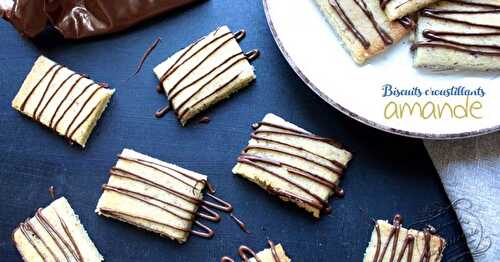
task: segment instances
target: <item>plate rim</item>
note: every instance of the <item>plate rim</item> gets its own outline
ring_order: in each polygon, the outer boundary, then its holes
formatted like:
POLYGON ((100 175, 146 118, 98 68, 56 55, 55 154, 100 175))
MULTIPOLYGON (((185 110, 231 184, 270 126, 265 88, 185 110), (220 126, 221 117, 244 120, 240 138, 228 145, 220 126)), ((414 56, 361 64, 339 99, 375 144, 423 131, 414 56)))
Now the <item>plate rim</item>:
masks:
POLYGON ((458 133, 452 133, 436 134, 416 132, 393 128, 368 119, 353 112, 341 105, 325 94, 313 83, 309 79, 295 63, 284 46, 276 31, 272 20, 270 14, 268 3, 269 0, 262 0, 264 11, 268 26, 275 42, 283 56, 290 66, 303 82, 317 95, 331 106, 351 118, 366 125, 385 132, 407 137, 434 140, 447 140, 467 138, 475 137, 496 132, 500 130, 500 124, 495 126, 476 130, 458 133))

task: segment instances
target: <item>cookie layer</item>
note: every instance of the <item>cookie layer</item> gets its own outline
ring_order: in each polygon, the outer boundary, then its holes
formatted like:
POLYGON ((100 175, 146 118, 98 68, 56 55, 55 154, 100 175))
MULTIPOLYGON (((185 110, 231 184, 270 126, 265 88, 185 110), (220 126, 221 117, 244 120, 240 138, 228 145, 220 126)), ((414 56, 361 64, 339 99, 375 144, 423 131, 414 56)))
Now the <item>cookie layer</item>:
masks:
POLYGON ((20 224, 13 232, 12 237, 14 243, 21 255, 24 261, 28 262, 41 261, 82 261, 97 262, 105 260, 96 248, 76 215, 66 199, 63 197, 54 201, 44 209, 40 208, 33 217, 20 224))
POLYGON ((156 67, 154 71, 160 82, 162 90, 167 96, 171 107, 175 112, 181 124, 185 125, 191 118, 214 104, 247 86, 255 79, 254 68, 248 63, 258 55, 258 51, 243 53, 238 43, 244 36, 244 30, 233 34, 227 26, 223 26, 178 52, 156 67))
POLYGON ((402 227, 400 217, 396 216, 392 225, 386 221, 377 220, 373 231, 371 237, 370 243, 365 252, 364 262, 381 261, 379 262, 400 261, 441 261, 445 243, 444 239, 436 235, 431 234, 431 230, 426 228, 423 232, 411 229, 406 229, 402 227))
POLYGON ((452 0, 439 2, 421 11, 416 34, 416 41, 413 46, 414 54, 414 66, 436 70, 475 70, 479 71, 500 70, 500 11, 500 2, 493 0, 452 0))
POLYGON ((111 169, 108 183, 103 186, 103 193, 98 202, 96 212, 100 215, 113 218, 162 235, 182 243, 186 242, 190 233, 205 234, 192 230, 193 224, 197 224, 207 231, 207 237, 212 231, 195 220, 197 211, 202 202, 203 196, 202 191, 207 182, 206 176, 185 169, 125 148, 118 157, 118 163, 111 169))
POLYGON ((340 38, 343 42, 344 46, 357 64, 363 64, 370 58, 382 52, 391 45, 398 42, 409 32, 411 25, 408 21, 393 21, 392 23, 381 8, 379 0, 315 0, 319 6, 327 20, 335 30, 340 38))
POLYGON ((392 21, 402 18, 407 15, 410 15, 423 8, 440 0, 380 0, 381 7, 385 12, 388 18, 392 21))
POLYGON ((18 93, 12 102, 12 107, 36 121, 48 127, 66 138, 79 144, 84 147, 92 131, 114 92, 114 90, 108 89, 106 84, 99 84, 89 79, 85 76, 74 72, 63 66, 58 64, 41 55, 36 61, 18 93))
POLYGON ((312 213, 315 217, 319 217, 322 211, 329 211, 328 198, 333 195, 342 195, 343 191, 338 186, 343 170, 351 158, 351 153, 343 149, 331 139, 317 136, 272 114, 267 114, 262 121, 253 126, 255 130, 252 134, 248 146, 244 148, 232 172, 242 176, 259 185, 270 193, 278 196, 285 201, 290 201, 312 213))

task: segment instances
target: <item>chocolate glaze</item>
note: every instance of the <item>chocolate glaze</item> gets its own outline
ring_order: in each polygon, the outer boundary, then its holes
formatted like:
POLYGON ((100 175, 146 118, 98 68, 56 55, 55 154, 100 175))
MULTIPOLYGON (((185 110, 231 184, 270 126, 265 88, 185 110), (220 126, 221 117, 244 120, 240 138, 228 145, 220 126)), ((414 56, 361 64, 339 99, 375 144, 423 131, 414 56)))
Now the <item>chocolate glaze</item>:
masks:
POLYGON ((393 41, 392 37, 380 26, 375 19, 372 13, 368 8, 365 1, 363 0, 353 0, 356 4, 363 12, 370 21, 373 27, 377 32, 384 43, 386 45, 390 45, 394 42, 393 41))
POLYGON ((239 58, 234 61, 228 66, 227 66, 213 77, 206 82, 195 92, 183 102, 182 102, 178 108, 182 108, 184 104, 198 93, 205 87, 214 80, 235 65, 246 58, 243 53, 239 52, 229 57, 221 63, 209 71, 193 81, 185 85, 176 92, 173 91, 175 87, 172 88, 169 95, 169 100, 172 101, 183 91, 202 80, 203 79, 208 76, 215 71, 235 58, 239 58))
MULTIPOLYGON (((375 227, 377 243, 373 262, 380 262, 385 261, 388 247, 392 243, 390 256, 388 261, 392 261, 396 258, 398 262, 402 261, 403 257, 407 255, 407 262, 412 262, 416 236, 409 234, 406 235, 402 246, 398 253, 396 251, 401 227, 402 219, 398 213, 393 220, 393 226, 385 243, 382 245, 382 240, 379 223, 375 221, 375 227)), ((420 256, 419 262, 430 262, 431 255, 430 245, 432 236, 431 231, 428 227, 423 230, 424 238, 424 246, 420 256)), ((444 244, 442 239, 440 239, 439 254, 436 255, 438 259, 442 254, 444 244)))
POLYGON ((168 104, 166 105, 155 112, 155 117, 158 118, 162 118, 167 113, 171 110, 171 106, 172 105, 168 104))
POLYGON ((457 23, 471 26, 487 28, 496 29, 500 29, 500 25, 491 25, 476 23, 449 17, 445 16, 448 14, 478 14, 499 13, 500 9, 482 10, 452 10, 442 9, 424 8, 420 13, 421 16, 426 17, 457 23))
POLYGON ((150 161, 144 159, 136 158, 126 157, 122 155, 117 155, 120 160, 130 161, 135 163, 140 164, 146 167, 153 169, 171 177, 184 184, 191 187, 196 187, 197 183, 207 184, 206 180, 202 179, 198 179, 187 173, 182 171, 183 170, 175 169, 173 168, 163 164, 150 161), (164 168, 170 171, 172 171, 185 177, 194 182, 195 182, 195 186, 191 185, 168 172, 164 170, 159 168, 159 167, 164 168))
MULTIPOLYGON (((69 96, 75 88, 78 83, 83 79, 85 79, 85 76, 81 76, 69 89, 65 96, 60 102, 57 107, 49 122, 49 128, 56 129, 57 125, 54 125, 53 127, 53 122, 63 103, 69 96)), ((90 85, 89 84, 86 88, 90 87, 90 85)), ((58 122, 61 120, 59 119, 57 122, 58 122)), ((65 111, 66 112, 68 109, 65 110, 65 111)), ((63 115, 64 116, 65 112, 63 115)))
POLYGON ((83 262, 84 260, 81 252, 74 238, 69 229, 64 221, 60 216, 58 212, 54 209, 54 210, 63 229, 70 240, 73 247, 79 260, 83 262))
MULTIPOLYGON (((48 106, 59 91, 66 83, 72 77, 79 74, 73 73, 63 81, 52 94, 49 98, 40 112, 37 119, 36 116, 36 114, 34 114, 34 116, 35 120, 39 120, 48 106)), ((84 77, 80 75, 79 79, 84 77)), ((43 99, 43 97, 40 101, 40 104, 43 99)), ((63 100, 59 103, 61 104, 64 100, 63 100)), ((55 111, 54 115, 58 112, 56 111, 55 111)), ((76 82, 78 81, 77 79, 76 82)), ((35 111, 37 111, 36 109, 35 111)))
POLYGON ((206 124, 210 123, 211 120, 210 117, 206 116, 204 116, 198 120, 199 123, 206 124))
MULTIPOLYGON (((298 158, 324 168, 336 174, 342 173, 340 172, 342 171, 338 169, 340 168, 334 168, 330 166, 325 165, 321 163, 318 163, 300 155, 288 152, 275 148, 266 146, 258 145, 249 145, 243 149, 243 152, 247 152, 253 149, 260 150, 269 151, 278 153, 290 156, 296 158, 298 158)), ((297 169, 299 169, 294 166, 293 167, 297 169)))
POLYGON ((237 217, 232 213, 229 214, 230 216, 240 228, 243 231, 248 234, 250 234, 250 230, 249 232, 248 230, 245 223, 240 219, 237 217))
POLYGON ((306 152, 315 156, 316 157, 320 158, 332 163, 333 164, 339 168, 330 170, 335 173, 339 176, 342 176, 345 166, 340 163, 337 161, 328 159, 322 156, 304 148, 296 146, 276 140, 270 138, 266 138, 258 135, 252 132, 251 137, 251 138, 256 140, 259 141, 264 141, 268 143, 273 143, 293 148, 302 151, 306 152))
MULTIPOLYGON (((60 122, 65 116, 66 114, 76 102, 86 91, 90 89, 90 87, 94 85, 94 83, 92 83, 88 85, 79 93, 79 95, 74 98, 71 102, 69 106, 65 109, 61 115, 55 123, 53 127, 54 130, 57 130, 57 128, 60 122)), ((71 91, 72 90, 68 91, 71 92, 71 91)), ((55 117, 55 116, 56 115, 52 116, 55 117)), ((69 93, 68 94, 69 96, 69 93)))
POLYGON ((232 212, 234 208, 233 208, 231 204, 217 197, 212 194, 207 192, 206 195, 215 200, 218 203, 215 203, 205 200, 202 201, 203 204, 207 206, 211 207, 224 212, 228 213, 232 212))
MULTIPOLYGON (((52 258, 56 258, 54 251, 49 247, 43 238, 41 238, 40 233, 35 228, 29 219, 28 219, 23 223, 21 223, 20 227, 24 227, 25 229, 25 231, 30 231, 32 232, 32 236, 37 238, 42 244, 49 252, 52 258)), ((32 238, 30 238, 32 242, 30 242, 33 246, 37 246, 36 245, 32 238)), ((43 256, 44 260, 46 260, 45 256, 44 258, 43 256)))
MULTIPOLYGON (((490 45, 470 44, 464 43, 457 41, 448 39, 442 36, 452 36, 475 37, 499 36, 500 36, 500 32, 476 33, 461 33, 441 31, 427 30, 423 30, 423 36, 432 42, 432 41, 436 41, 446 43, 451 45, 467 47, 483 48, 488 49, 498 50, 498 53, 500 53, 500 45, 490 45)), ((471 52, 475 52, 472 49, 471 52)))
MULTIPOLYGON (((181 219, 188 221, 192 221, 205 231, 198 231, 190 229, 190 232, 195 235, 207 238, 211 238, 214 234, 213 230, 207 226, 195 220, 196 216, 206 219, 213 222, 217 222, 221 219, 220 215, 211 209, 212 208, 229 213, 234 210, 231 204, 214 195, 215 191, 214 187, 206 180, 201 180, 197 179, 191 175, 163 164, 150 161, 145 159, 126 157, 118 155, 119 160, 130 161, 153 169, 171 177, 184 184, 189 186, 195 190, 198 183, 202 183, 206 186, 208 191, 206 195, 214 200, 215 202, 199 199, 185 193, 166 187, 132 172, 117 167, 113 167, 110 172, 111 175, 133 180, 156 188, 174 195, 188 202, 199 206, 200 210, 194 212, 186 209, 174 203, 166 202, 148 195, 122 188, 119 188, 107 185, 103 185, 103 190, 109 190, 143 202, 161 209, 181 219), (190 217, 186 217, 152 202, 151 201, 159 202, 163 204, 183 211, 190 214, 190 217), (193 185, 189 184, 159 167, 178 173, 191 180, 196 183, 193 185)), ((189 229, 182 229, 170 226, 167 224, 159 223, 169 227, 186 232, 189 229)), ((113 215, 112 210, 103 211, 113 215)), ((244 223, 237 219, 236 222, 244 223)), ((242 230, 245 230, 243 224, 242 230)))
POLYGON ((306 132, 293 128, 277 124, 262 121, 251 125, 253 126, 251 127, 256 131, 252 134, 255 134, 267 132, 271 133, 272 130, 257 130, 259 127, 263 126, 267 126, 275 128, 282 129, 289 132, 279 132, 276 134, 284 134, 288 135, 297 136, 314 140, 325 142, 334 146, 340 149, 344 148, 341 144, 330 138, 327 138, 314 135, 310 133, 306 132))
POLYGON ((202 205, 199 207, 207 212, 208 213, 205 213, 201 211, 199 211, 196 213, 198 216, 213 222, 219 222, 221 219, 220 215, 204 205, 202 205))
POLYGON ((154 197, 137 192, 133 191, 123 188, 116 187, 105 184, 101 187, 105 191, 112 191, 120 194, 143 202, 156 207, 178 218, 183 220, 190 221, 194 218, 195 213, 180 207, 180 206, 170 203, 154 197), (163 204, 168 206, 177 208, 183 210, 183 211, 192 214, 188 217, 186 217, 174 212, 169 209, 162 206, 149 201, 147 200, 152 200, 163 204))
MULTIPOLYGON (((65 240, 62 236, 42 213, 42 209, 40 207, 35 214, 35 219, 41 224, 44 229, 50 236, 64 255, 69 262, 70 260, 70 256, 71 256, 77 261, 81 261, 79 256, 77 252, 73 250, 73 246, 65 240), (67 254, 66 250, 63 248, 65 247, 68 249, 70 254, 67 254)), ((61 219, 60 222, 62 221, 61 219)))
MULTIPOLYGON (((188 47, 171 66, 162 76, 158 82, 162 83, 172 74, 179 68, 199 53, 212 44, 221 39, 227 36, 231 36, 225 40, 220 44, 205 57, 200 63, 204 61, 213 54, 225 44, 234 38, 233 32, 227 32, 216 37, 210 41, 201 46, 198 50, 195 51, 189 56, 181 62, 180 60, 186 56, 189 51, 205 38, 205 37, 198 40, 188 47)), ((171 89, 169 93, 173 91, 175 88, 186 76, 182 77, 171 89)), ((190 72, 194 71, 195 68, 190 70, 190 72)), ((198 65, 195 67, 199 67, 199 63, 198 65)), ((187 75, 190 73, 186 74, 187 75)))
POLYGON ((111 175, 127 178, 138 182, 141 182, 148 185, 155 187, 158 189, 166 191, 179 197, 190 203, 198 205, 202 201, 198 199, 184 193, 178 191, 174 189, 169 188, 162 185, 154 182, 139 175, 116 167, 113 167, 110 172, 111 175))
POLYGON ((55 200, 56 196, 55 190, 54 186, 50 186, 48 189, 49 195, 52 199, 53 200, 55 200))
POLYGON ((416 27, 416 23, 415 22, 412 18, 408 16, 405 16, 400 19, 397 20, 401 25, 407 29, 412 29, 416 27))
POLYGON ((457 4, 473 6, 495 8, 500 8, 500 5, 496 5, 487 3, 471 2, 467 2, 462 0, 448 0, 446 1, 452 2, 457 4))
POLYGON ((99 90, 104 89, 103 85, 99 85, 99 87, 94 90, 88 98, 87 98, 78 112, 73 118, 68 127, 66 130, 65 135, 67 138, 71 139, 76 131, 80 128, 83 123, 88 120, 88 119, 97 108, 99 104, 96 104, 94 108, 91 111, 69 134, 69 131, 85 108, 92 98, 96 95, 99 90))
MULTIPOLYGON (((457 39, 454 40, 446 38, 446 36, 459 37, 476 38, 492 36, 499 36, 500 32, 495 31, 491 32, 484 32, 478 33, 470 32, 453 32, 430 30, 423 30, 422 34, 426 40, 415 42, 410 49, 415 50, 420 47, 444 48, 475 55, 494 56, 492 57, 500 56, 500 45, 476 44, 464 42, 457 39)), ((449 2, 467 6, 484 8, 480 10, 457 10, 441 8, 426 8, 421 11, 421 16, 432 18, 479 28, 500 29, 500 25, 483 24, 460 19, 460 18, 446 16, 452 14, 464 14, 462 15, 487 14, 500 13, 500 6, 478 3, 471 3, 459 0, 449 2)))
POLYGON ((275 152, 295 157, 327 169, 340 177, 345 166, 335 161, 330 160, 309 151, 301 147, 296 146, 277 140, 259 135, 262 133, 267 133, 292 136, 296 136, 323 142, 328 143, 340 148, 342 147, 333 141, 333 140, 317 136, 305 131, 295 128, 267 122, 260 122, 252 125, 252 128, 256 130, 251 134, 251 138, 258 141, 263 141, 267 143, 273 143, 299 150, 312 154, 332 163, 334 166, 329 166, 322 163, 319 163, 301 155, 282 150, 278 148, 255 144, 250 145, 244 148, 238 159, 239 163, 247 164, 262 170, 295 186, 302 191, 314 198, 314 200, 297 195, 290 192, 285 192, 276 188, 268 187, 267 190, 272 194, 292 199, 312 206, 326 213, 331 210, 327 202, 309 190, 289 179, 281 176, 266 167, 265 165, 284 167, 292 174, 308 179, 331 189, 336 196, 341 197, 344 195, 344 191, 336 184, 318 175, 302 169, 293 164, 288 163, 284 163, 278 160, 251 153, 252 150, 262 150, 275 152), (270 127, 274 129, 261 129, 262 126, 270 127))
MULTIPOLYGON (((188 103, 192 99, 203 90, 206 86, 238 63, 246 59, 250 61, 256 59, 259 55, 259 50, 253 50, 245 54, 240 52, 229 57, 221 63, 193 81, 179 88, 180 85, 184 80, 227 43, 234 39, 239 42, 246 34, 245 30, 241 30, 235 33, 228 32, 216 37, 203 45, 189 55, 186 55, 205 38, 201 38, 189 46, 185 50, 165 72, 159 80, 160 85, 179 68, 206 48, 224 37, 230 36, 211 51, 199 62, 177 81, 166 94, 170 102, 170 106, 176 113, 178 118, 181 119, 189 110, 189 109, 200 103, 222 89, 237 78, 237 76, 233 78, 221 87, 196 102, 188 108, 182 110, 188 103), (177 106, 174 106, 172 102, 179 94, 208 76, 236 58, 229 66, 227 66, 213 77, 203 84, 198 90, 194 92, 177 106)), ((215 36, 219 29, 218 29, 212 34, 215 36)), ((165 114, 155 114, 160 117, 165 114)))
POLYGON ((147 49, 141 58, 138 65, 136 70, 132 75, 132 77, 138 74, 141 70, 146 60, 149 56, 151 54, 161 41, 161 39, 159 36, 147 49))
POLYGON ((444 43, 426 42, 417 42, 412 45, 411 50, 415 50, 420 47, 425 47, 442 48, 451 49, 453 50, 471 54, 474 55, 496 56, 500 56, 500 52, 490 52, 477 50, 473 50, 459 46, 444 43))
POLYGON ((31 90, 26 97, 22 103, 19 110, 24 111, 26 105, 35 91, 41 83, 48 75, 53 69, 59 66, 60 68, 61 66, 57 64, 53 64, 46 72, 37 83, 31 90))
MULTIPOLYGON (((34 110, 32 118, 36 121, 40 122, 41 117, 48 106, 52 101, 56 95, 69 80, 74 76, 79 76, 77 79, 69 89, 64 98, 60 101, 51 117, 48 126, 50 128, 57 132, 57 128, 59 123, 64 117, 69 110, 76 102, 93 84, 90 84, 84 88, 82 92, 72 101, 53 126, 53 122, 61 107, 76 86, 82 79, 87 77, 76 73, 72 73, 62 81, 52 94, 48 98, 46 103, 41 107, 51 86, 53 81, 57 75, 64 67, 55 63, 42 77, 31 90, 21 105, 20 110, 24 111, 26 105, 35 91, 40 85, 43 80, 54 70, 54 71, 39 100, 34 110)), ((98 90, 108 87, 106 84, 100 84, 87 99, 83 104, 78 113, 74 117, 65 132, 64 136, 70 140, 71 140, 74 134, 90 117, 96 110, 98 105, 97 104, 85 118, 79 123, 76 126, 70 133, 70 131, 75 122, 91 99, 94 97, 98 90)))
POLYGON ((380 3, 380 7, 384 10, 389 2, 393 0, 381 0, 380 3))
POLYGON ((259 57, 260 55, 260 51, 258 49, 254 49, 250 51, 245 53, 245 57, 246 57, 248 61, 253 61, 259 57))
POLYGON ((317 208, 321 210, 326 210, 328 207, 328 203, 312 192, 308 189, 297 183, 291 180, 276 173, 262 165, 257 163, 259 162, 274 165, 274 162, 261 158, 257 156, 254 156, 250 158, 244 155, 238 158, 238 162, 252 166, 255 168, 259 169, 276 177, 296 187, 307 194, 311 196, 314 200, 305 198, 291 193, 290 192, 278 191, 277 189, 269 188, 268 189, 269 192, 288 197, 301 201, 317 208))
POLYGON ((347 26, 348 30, 355 36, 365 49, 368 49, 371 45, 369 41, 357 30, 353 23, 344 11, 338 2, 338 0, 330 0, 329 2, 331 6, 332 6, 346 26, 347 26))
MULTIPOLYGON (((69 242, 63 237, 63 233, 59 232, 42 213, 43 208, 39 208, 36 212, 34 218, 47 233, 56 245, 59 250, 65 257, 67 261, 74 260, 84 262, 83 257, 75 240, 64 221, 55 209, 53 209, 61 227, 62 227, 66 236, 69 240, 69 242)), ((23 235, 34 248, 43 261, 48 261, 47 257, 45 257, 35 242, 33 237, 37 238, 44 246, 48 251, 53 259, 57 260, 55 252, 41 237, 40 233, 35 228, 29 219, 19 225, 19 229, 23 235)))
MULTIPOLYGON (((256 252, 251 248, 245 245, 241 245, 238 250, 238 254, 240 257, 244 262, 248 262, 250 258, 254 258, 256 262, 262 262, 258 256, 257 258, 257 252, 256 252)), ((272 255, 275 262, 281 262, 276 250, 274 243, 270 240, 268 240, 268 244, 271 250, 272 255)), ((234 260, 227 256, 223 256, 220 261, 223 262, 234 262, 234 260)))
MULTIPOLYGON (((47 259, 39 249, 32 238, 32 234, 28 233, 27 231, 28 229, 26 224, 28 221, 27 219, 26 222, 22 223, 18 226, 19 229, 23 235, 28 241, 31 246, 34 247, 34 248, 37 253, 43 260, 43 261, 47 261, 47 259)), ((13 235, 12 238, 14 239, 13 235)), ((33 235, 35 235, 34 233, 33 235)), ((14 231, 15 233, 15 230, 14 231)))
MULTIPOLYGON (((38 111, 45 98, 45 97, 53 82, 56 76, 60 71, 63 67, 61 65, 54 73, 50 79, 46 87, 45 88, 41 97, 38 101, 38 102, 33 113, 33 119, 37 122, 40 118, 42 114, 41 112, 37 117, 37 115, 38 111)), ((73 73, 68 77, 60 84, 58 88, 59 88, 71 78, 71 77, 76 74, 73 73)))
MULTIPOLYGON (((194 107, 200 103, 201 103, 210 97, 214 95, 216 95, 217 92, 223 89, 228 85, 237 79, 241 74, 241 73, 236 75, 229 80, 218 88, 213 91, 200 99, 191 105, 191 108, 194 107)), ((178 118, 181 119, 189 110, 189 108, 184 109, 186 110, 181 111, 178 114, 178 118)), ((202 89, 198 90, 199 91, 202 89)))

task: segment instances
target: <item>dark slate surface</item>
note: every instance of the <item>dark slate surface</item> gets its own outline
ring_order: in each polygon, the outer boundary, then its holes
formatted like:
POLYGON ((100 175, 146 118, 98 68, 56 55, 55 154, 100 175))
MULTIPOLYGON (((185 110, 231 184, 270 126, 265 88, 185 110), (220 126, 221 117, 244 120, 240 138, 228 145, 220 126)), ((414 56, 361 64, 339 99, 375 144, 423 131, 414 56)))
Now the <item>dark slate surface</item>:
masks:
MULTIPOLYGON (((260 1, 213 0, 147 22, 126 32, 107 37, 77 42, 63 40, 52 30, 32 41, 24 40, 4 21, 0 22, 2 45, 0 49, 0 128, 0 189, 0 261, 19 261, 20 257, 10 241, 10 233, 17 223, 32 215, 36 208, 47 205, 50 201, 47 188, 54 185, 58 194, 67 197, 99 249, 108 261, 217 261, 225 254, 234 255, 239 244, 247 244, 259 250, 265 247, 267 237, 283 244, 294 261, 360 261, 372 229, 370 217, 388 219, 398 212, 404 215, 407 225, 428 214, 431 207, 450 205, 421 141, 385 134, 349 119, 326 104, 304 85, 282 57, 269 32, 260 1), (236 213, 246 221, 252 234, 246 235, 226 216, 215 227, 216 236, 210 241, 194 237, 184 246, 123 223, 97 216, 94 211, 100 193, 100 186, 108 180, 107 172, 116 160, 116 156, 125 146, 208 175, 218 192, 237 207, 236 213), (253 184, 231 174, 231 169, 240 150, 247 142, 251 124, 270 111, 318 134, 339 139, 354 152, 354 157, 342 183, 347 197, 333 202, 333 213, 317 221, 304 212, 269 195, 253 184), (152 73, 153 66, 193 40, 223 24, 229 25, 233 30, 246 29, 248 34, 242 45, 245 50, 260 48, 262 57, 254 62, 259 79, 251 87, 209 111, 212 121, 209 125, 194 123, 182 129, 171 114, 160 120, 153 118, 153 112, 165 103, 165 98, 154 91, 156 80, 152 73), (85 150, 69 145, 62 139, 11 109, 10 104, 34 60, 41 53, 77 71, 89 74, 94 80, 107 82, 118 91, 94 132, 85 150), (137 77, 127 82, 144 50, 159 35, 163 41, 137 77)), ((447 258, 465 250, 455 215, 451 211, 431 223, 443 225, 442 232, 451 243, 447 258)))

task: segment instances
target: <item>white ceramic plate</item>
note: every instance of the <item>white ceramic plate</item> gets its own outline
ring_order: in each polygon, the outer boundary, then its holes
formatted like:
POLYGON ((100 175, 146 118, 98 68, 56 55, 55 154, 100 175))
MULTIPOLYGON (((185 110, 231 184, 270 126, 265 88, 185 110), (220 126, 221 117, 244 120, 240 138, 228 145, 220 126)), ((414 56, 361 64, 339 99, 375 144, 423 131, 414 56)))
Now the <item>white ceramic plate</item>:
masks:
POLYGON ((276 42, 288 62, 298 75, 311 89, 332 106, 349 116, 372 127, 400 135, 431 139, 445 139, 469 137, 493 132, 500 129, 500 73, 431 72, 413 68, 409 37, 394 45, 386 52, 370 60, 363 66, 356 65, 342 46, 334 31, 325 19, 313 0, 263 0, 264 7, 269 26, 276 42), (454 87, 462 86, 472 91, 481 88, 485 93, 484 97, 472 96, 424 96, 426 90, 445 90, 454 87), (424 94, 420 97, 409 96, 397 97, 383 97, 383 86, 387 84, 400 89, 411 89, 417 86, 424 94), (417 102, 424 109, 423 115, 409 112, 408 107, 398 110, 404 107, 404 102, 413 107, 417 102), (468 109, 465 118, 461 106, 468 109), (451 112, 445 102, 456 112, 451 112), (439 116, 438 111, 440 107, 443 113, 439 116), (436 114, 431 114, 433 108, 436 114), (395 113, 402 117, 397 118, 395 113))

